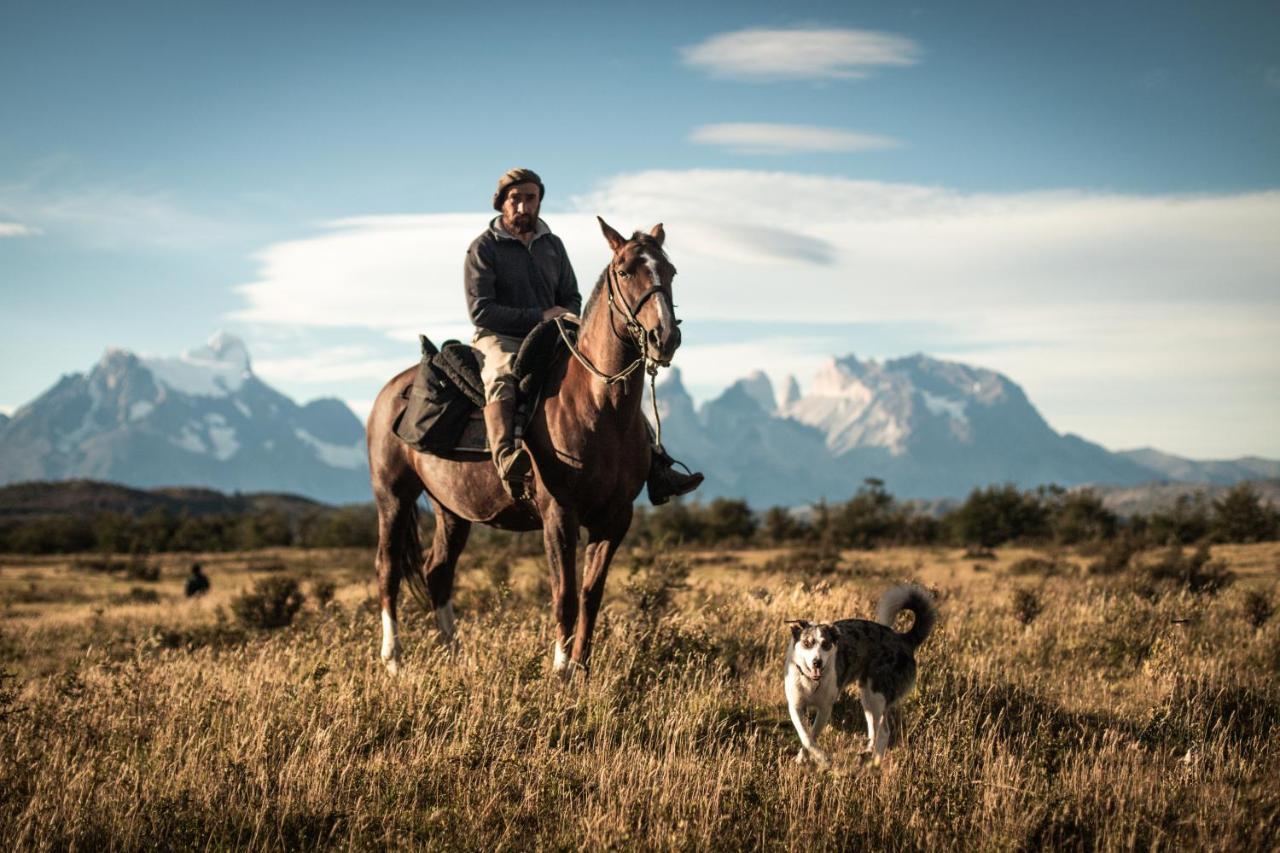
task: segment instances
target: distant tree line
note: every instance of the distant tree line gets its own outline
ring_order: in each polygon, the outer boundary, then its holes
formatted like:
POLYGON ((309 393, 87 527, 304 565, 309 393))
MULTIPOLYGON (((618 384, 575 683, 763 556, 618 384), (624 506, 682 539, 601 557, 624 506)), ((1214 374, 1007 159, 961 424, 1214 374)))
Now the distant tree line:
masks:
MULTIPOLYGON (((895 545, 947 545, 989 548, 1008 543, 1067 545, 1106 541, 1121 536, 1138 546, 1216 542, 1242 543, 1275 540, 1280 534, 1280 512, 1268 504, 1250 483, 1237 485, 1213 501, 1201 493, 1181 497, 1167 509, 1122 518, 1107 508, 1097 492, 1049 486, 1023 491, 1008 483, 973 490, 963 503, 939 515, 916 503, 897 500, 878 479, 869 479, 845 502, 819 502, 802 514, 777 506, 757 513, 743 500, 718 498, 706 503, 673 502, 655 510, 639 504, 628 540, 638 545, 675 544, 705 547, 750 547, 809 543, 842 548, 870 548, 895 545)), ((140 516, 104 512, 90 518, 60 517, 0 521, 0 552, 37 554, 87 552, 130 554, 248 550, 267 547, 376 547, 377 515, 371 504, 291 514, 275 510, 223 515, 176 514, 157 509, 140 516)), ((541 536, 518 537, 477 527, 472 538, 506 550, 541 552, 541 536)), ((422 514, 424 546, 429 546, 432 517, 422 514)))
POLYGON ((1280 534, 1280 512, 1265 502, 1252 484, 1239 484, 1213 501, 1201 493, 1181 497, 1169 508, 1122 518, 1106 507, 1099 493, 1088 489, 1069 490, 1053 485, 1024 491, 1009 483, 973 490, 962 504, 937 515, 916 503, 898 501, 879 479, 868 479, 849 501, 834 503, 819 502, 802 515, 778 506, 756 513, 744 501, 719 498, 704 504, 673 503, 650 511, 640 506, 629 538, 650 543, 672 542, 698 546, 771 545, 810 543, 849 548, 870 548, 893 545, 947 545, 989 548, 1008 543, 1069 545, 1103 541, 1122 535, 1140 545, 1190 544, 1199 542, 1242 543, 1275 540, 1280 534))
POLYGON ((303 514, 291 514, 276 510, 228 514, 190 515, 157 509, 139 516, 110 512, 99 513, 89 518, 69 516, 0 521, 0 552, 40 554, 86 552, 122 554, 144 554, 170 551, 185 552, 232 551, 281 546, 312 547, 374 547, 377 543, 377 517, 372 505, 335 508, 326 508, 303 514))

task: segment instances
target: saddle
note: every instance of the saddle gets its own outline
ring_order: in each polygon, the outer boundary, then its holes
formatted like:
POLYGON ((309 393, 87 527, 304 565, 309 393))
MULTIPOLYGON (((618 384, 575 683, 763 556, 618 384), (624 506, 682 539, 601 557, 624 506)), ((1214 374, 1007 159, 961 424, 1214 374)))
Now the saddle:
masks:
MULTIPOLYGON (((416 450, 433 453, 456 452, 489 454, 489 449, 482 411, 485 397, 476 349, 456 340, 447 340, 438 348, 424 335, 420 335, 421 361, 413 382, 402 390, 401 397, 408 403, 393 425, 395 435, 416 450)), ((515 431, 518 438, 522 434, 535 409, 550 369, 568 353, 555 320, 547 320, 535 327, 524 339, 513 363, 513 372, 518 385, 515 431)), ((568 320, 563 322, 570 339, 576 340, 577 326, 568 320)))

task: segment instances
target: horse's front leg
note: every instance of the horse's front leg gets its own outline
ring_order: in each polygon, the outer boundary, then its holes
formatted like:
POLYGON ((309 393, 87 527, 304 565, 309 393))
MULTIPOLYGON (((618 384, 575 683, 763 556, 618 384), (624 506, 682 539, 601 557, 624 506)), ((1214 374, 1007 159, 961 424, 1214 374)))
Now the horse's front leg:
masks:
POLYGON ((606 582, 609 566, 629 527, 632 515, 632 505, 628 504, 609 523, 589 529, 584 564, 584 579, 581 592, 581 617, 578 622, 572 657, 572 662, 585 669, 588 665, 594 629, 606 582))
POLYGON ((554 504, 543 516, 544 540, 550 573, 554 615, 557 623, 553 671, 565 677, 572 673, 568 653, 573 628, 578 616, 578 605, 576 597, 576 572, 575 565, 578 531, 578 522, 574 513, 554 504))

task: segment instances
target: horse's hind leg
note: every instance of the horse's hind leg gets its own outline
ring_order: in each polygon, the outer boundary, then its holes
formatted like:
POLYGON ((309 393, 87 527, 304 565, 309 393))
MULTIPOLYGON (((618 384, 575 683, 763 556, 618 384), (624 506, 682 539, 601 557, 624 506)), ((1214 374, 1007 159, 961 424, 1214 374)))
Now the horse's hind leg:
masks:
POLYGON ((412 552, 417 545, 416 514, 413 500, 393 495, 382 495, 376 501, 378 512, 378 544, 375 560, 378 581, 382 628, 381 659, 391 675, 398 675, 401 652, 401 647, 398 636, 397 605, 402 572, 411 557, 416 558, 417 554, 412 552))
POLYGON ((430 595, 441 643, 447 645, 454 641, 456 635, 455 618, 451 600, 454 584, 457 561, 467 542, 472 523, 455 514, 431 498, 436 520, 432 548, 424 567, 427 588, 430 595))

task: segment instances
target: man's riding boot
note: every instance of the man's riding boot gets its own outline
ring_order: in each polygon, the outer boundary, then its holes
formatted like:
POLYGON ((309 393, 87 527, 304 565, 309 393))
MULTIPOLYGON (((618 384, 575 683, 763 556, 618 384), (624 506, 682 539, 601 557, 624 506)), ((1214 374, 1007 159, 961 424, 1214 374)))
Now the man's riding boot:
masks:
POLYGON ((647 481, 648 495, 652 505, 663 505, 672 497, 686 494, 697 488, 704 480, 703 474, 697 471, 689 474, 680 473, 674 469, 675 460, 662 449, 654 447, 651 454, 651 463, 647 481))
POLYGON ((514 498, 524 495, 524 479, 531 469, 531 459, 526 449, 516 443, 514 429, 515 401, 500 399, 489 402, 483 409, 488 439, 495 464, 507 490, 514 498))

